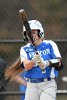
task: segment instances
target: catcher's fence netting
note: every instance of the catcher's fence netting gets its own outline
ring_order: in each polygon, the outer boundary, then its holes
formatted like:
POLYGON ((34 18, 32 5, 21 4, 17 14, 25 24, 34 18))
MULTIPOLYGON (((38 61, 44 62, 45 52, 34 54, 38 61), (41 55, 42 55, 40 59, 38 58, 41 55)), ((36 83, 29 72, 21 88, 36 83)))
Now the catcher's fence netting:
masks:
POLYGON ((41 0, 30 0, 30 3, 29 0, 12 0, 14 1, 10 0, 6 0, 6 3, 5 0, 0 0, 0 39, 16 39, 20 38, 21 40, 22 36, 22 33, 21 35, 22 29, 22 23, 21 19, 19 15, 19 10, 21 9, 25 9, 26 12, 28 17, 28 20, 33 19, 38 19, 41 23, 42 21, 42 23, 47 34, 46 36, 45 34, 45 37, 52 38, 67 38, 67 33, 66 35, 67 31, 67 9, 66 11, 67 7, 67 0, 55 0, 57 1, 51 0, 52 1, 48 0, 44 1, 45 0, 39 1, 41 0))
MULTIPOLYGON (((22 34, 22 29, 23 25, 21 19, 19 15, 19 10, 24 8, 27 14, 28 20, 33 19, 37 19, 41 22, 42 22, 44 28, 46 33, 45 34, 45 38, 52 39, 56 42, 59 48, 63 58, 64 68, 64 70, 60 72, 57 80, 58 88, 58 93, 56 94, 65 94, 66 96, 67 90, 67 82, 64 82, 62 79, 62 78, 67 76, 67 43, 67 9, 67 0, 49 0, 41 0, 43 1, 37 0, 30 0, 30 3, 29 0, 6 0, 6 3, 5 0, 0 0, 0 58, 1 58, 6 62, 7 66, 9 66, 18 58, 21 46, 25 45, 24 44, 24 41, 21 39, 23 38, 21 32, 22 34)), ((5 78, 3 76, 3 70, 5 70, 5 67, 2 71, 2 67, 0 67, 0 74, 2 75, 0 80, 1 84, 0 83, 0 88, 2 87, 2 91, 0 91, 0 100, 2 100, 8 95, 10 96, 10 93, 13 97, 11 99, 11 97, 6 99, 6 100, 10 100, 14 99, 19 100, 18 97, 23 94, 24 93, 17 92, 15 92, 19 90, 19 85, 15 83, 16 84, 7 84, 10 82, 5 81, 5 78), (16 94, 17 95, 19 96, 15 98, 13 98, 16 94), (3 86, 1 86, 2 84, 3 86), (2 95, 2 99, 1 98, 2 95)), ((65 99, 62 98, 58 100, 66 100, 67 98, 65 99)))

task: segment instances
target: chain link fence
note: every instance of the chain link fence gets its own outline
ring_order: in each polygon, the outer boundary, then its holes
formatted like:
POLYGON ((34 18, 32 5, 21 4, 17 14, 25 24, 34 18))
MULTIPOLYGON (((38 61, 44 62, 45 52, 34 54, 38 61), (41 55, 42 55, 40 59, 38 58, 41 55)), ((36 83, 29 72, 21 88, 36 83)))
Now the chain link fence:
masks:
MULTIPOLYGON (((20 9, 24 9, 25 10, 27 14, 28 20, 35 19, 39 20, 43 25, 43 27, 45 31, 45 38, 48 39, 54 39, 54 40, 57 44, 59 48, 62 55, 63 59, 64 70, 59 73, 59 76, 57 80, 58 88, 58 90, 67 90, 67 83, 66 83, 62 81, 62 77, 67 76, 66 68, 67 64, 67 45, 66 47, 67 41, 67 0, 45 0, 47 1, 41 0, 9 0, 0 0, 0 56, 7 64, 7 66, 9 66, 18 58, 19 54, 19 53, 21 46, 25 45, 23 41, 22 32, 22 28, 23 26, 22 21, 19 15, 19 11, 20 9), (59 40, 60 39, 62 40, 59 40)), ((7 91, 19 91, 18 88, 18 84, 10 83, 12 84, 8 84, 7 89, 7 91)), ((21 97, 17 94, 12 95, 12 96, 8 93, 11 96, 6 96, 8 97, 4 99, 7 100, 12 100, 12 99, 14 95, 14 99, 19 100, 20 98, 21 97)), ((58 96, 57 100, 63 100, 62 96, 58 96)), ((64 98, 64 100, 66 100, 65 98, 67 97, 63 96, 64 98)))
POLYGON ((10 0, 6 0, 6 3, 5 0, 1 0, 3 1, 0 0, 0 35, 0 39, 22 39, 22 33, 21 35, 22 29, 22 21, 19 15, 19 11, 20 9, 24 9, 25 10, 27 14, 28 20, 35 19, 40 20, 38 21, 42 22, 44 28, 46 33, 45 32, 45 37, 49 39, 56 39, 54 38, 59 39, 59 38, 63 39, 66 39, 67 37, 67 12, 66 8, 67 10, 67 0, 54 0, 56 1, 52 0, 51 1, 49 0, 46 1, 42 0, 43 1, 37 0, 29 0, 31 1, 27 0, 26 1, 24 0, 13 0, 15 1, 10 0))

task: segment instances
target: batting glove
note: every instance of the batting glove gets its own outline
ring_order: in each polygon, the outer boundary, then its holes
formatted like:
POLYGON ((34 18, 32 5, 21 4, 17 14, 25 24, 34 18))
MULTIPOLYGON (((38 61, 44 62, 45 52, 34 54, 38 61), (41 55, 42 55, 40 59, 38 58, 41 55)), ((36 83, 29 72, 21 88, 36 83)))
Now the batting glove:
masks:
POLYGON ((44 67, 43 62, 42 64, 42 59, 39 54, 35 54, 35 55, 33 59, 33 60, 36 66, 38 65, 42 70, 44 67))
POLYGON ((45 69, 46 67, 50 65, 49 61, 47 60, 44 61, 39 54, 36 54, 33 59, 34 63, 40 67, 41 69, 45 69))
POLYGON ((34 62, 36 63, 40 63, 41 62, 41 58, 39 54, 35 54, 35 55, 33 59, 34 62))

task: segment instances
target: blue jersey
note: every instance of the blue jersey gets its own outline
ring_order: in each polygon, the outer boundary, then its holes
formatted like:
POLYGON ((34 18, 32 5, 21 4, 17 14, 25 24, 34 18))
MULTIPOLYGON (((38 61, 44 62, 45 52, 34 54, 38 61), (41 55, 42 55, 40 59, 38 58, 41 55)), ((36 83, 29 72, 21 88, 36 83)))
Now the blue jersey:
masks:
MULTIPOLYGON (((47 60, 54 59, 60 57, 61 57, 60 53, 56 44, 56 43, 50 40, 44 40, 40 45, 36 46, 36 48, 39 53, 41 57, 44 61, 47 60)), ((42 71, 39 66, 34 66, 33 68, 25 72, 25 77, 28 78, 54 78, 58 76, 58 71, 53 67, 48 66, 48 67, 45 68, 45 73, 42 73, 42 71)), ((30 60, 34 57, 35 53, 35 47, 29 43, 28 44, 22 47, 21 46, 20 53, 21 61, 22 63, 24 59, 29 59, 30 60)))

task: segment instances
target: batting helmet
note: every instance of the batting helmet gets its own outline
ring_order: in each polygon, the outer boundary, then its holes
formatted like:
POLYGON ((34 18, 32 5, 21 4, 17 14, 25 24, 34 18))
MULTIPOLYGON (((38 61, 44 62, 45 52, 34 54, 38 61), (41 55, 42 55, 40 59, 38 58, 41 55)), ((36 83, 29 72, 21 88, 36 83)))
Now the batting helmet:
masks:
MULTIPOLYGON (((39 21, 35 20, 30 20, 29 22, 28 20, 31 30, 33 29, 37 29, 38 31, 38 35, 40 38, 44 38, 44 30, 41 23, 39 21)), ((23 34, 25 39, 27 40, 27 36, 25 26, 23 26, 23 34)))

